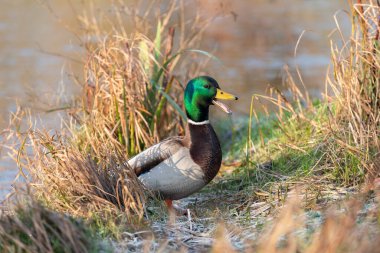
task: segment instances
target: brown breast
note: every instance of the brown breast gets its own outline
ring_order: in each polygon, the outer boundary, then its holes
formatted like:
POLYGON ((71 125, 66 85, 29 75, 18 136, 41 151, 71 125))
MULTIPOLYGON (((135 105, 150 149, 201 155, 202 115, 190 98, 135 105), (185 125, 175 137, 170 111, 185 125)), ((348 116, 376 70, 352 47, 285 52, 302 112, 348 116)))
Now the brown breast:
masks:
POLYGON ((193 160, 201 167, 205 174, 204 178, 207 184, 216 176, 220 168, 222 160, 222 154, 220 145, 216 134, 211 124, 200 125, 196 125, 188 124, 188 130, 186 138, 184 140, 184 145, 190 147, 190 154, 193 160))

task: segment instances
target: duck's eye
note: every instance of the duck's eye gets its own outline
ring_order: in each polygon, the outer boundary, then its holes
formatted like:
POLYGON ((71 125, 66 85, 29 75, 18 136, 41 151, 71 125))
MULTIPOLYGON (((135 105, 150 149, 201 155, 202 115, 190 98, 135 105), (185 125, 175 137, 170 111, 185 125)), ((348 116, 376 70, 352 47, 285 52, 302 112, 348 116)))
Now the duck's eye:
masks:
POLYGON ((204 84, 204 88, 209 89, 210 88, 210 84, 206 84, 205 86, 204 84))

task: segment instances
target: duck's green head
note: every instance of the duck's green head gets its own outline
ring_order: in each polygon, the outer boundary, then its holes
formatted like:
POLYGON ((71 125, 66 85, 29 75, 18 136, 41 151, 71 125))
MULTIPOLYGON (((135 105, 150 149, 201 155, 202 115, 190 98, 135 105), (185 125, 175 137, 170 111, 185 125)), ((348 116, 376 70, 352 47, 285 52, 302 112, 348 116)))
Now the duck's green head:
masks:
POLYGON ((196 122, 200 122, 208 120, 209 106, 214 104, 218 106, 227 113, 231 113, 231 110, 224 104, 218 100, 237 100, 237 97, 221 90, 216 80, 208 76, 201 76, 193 79, 189 81, 186 87, 184 97, 184 101, 186 113, 189 119, 196 122))

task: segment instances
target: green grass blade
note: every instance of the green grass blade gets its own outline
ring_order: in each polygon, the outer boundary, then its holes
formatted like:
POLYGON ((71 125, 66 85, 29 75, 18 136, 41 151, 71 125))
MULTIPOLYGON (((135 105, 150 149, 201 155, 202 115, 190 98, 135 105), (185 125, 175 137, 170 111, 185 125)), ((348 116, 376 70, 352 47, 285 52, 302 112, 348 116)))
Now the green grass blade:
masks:
POLYGON ((159 61, 161 46, 161 22, 159 19, 157 27, 156 36, 154 42, 154 54, 155 60, 156 62, 154 63, 153 76, 157 75, 156 74, 159 70, 159 68, 157 64, 159 61))
POLYGON ((123 99, 123 109, 125 120, 125 128, 126 136, 124 137, 125 141, 126 148, 128 151, 129 144, 130 146, 129 140, 130 136, 129 138, 128 120, 127 102, 126 96, 125 85, 123 82, 123 95, 122 93, 123 99))
MULTIPOLYGON (((118 98, 114 97, 115 108, 115 112, 116 114, 115 116, 116 122, 117 125, 119 121, 120 123, 121 118, 120 116, 118 102, 117 103, 117 99, 118 98)), ((121 123, 120 125, 117 129, 116 132, 117 130, 117 137, 119 142, 123 145, 125 144, 124 141, 122 134, 122 128, 121 123)))
POLYGON ((165 92, 162 88, 155 85, 154 86, 166 99, 180 115, 185 121, 187 118, 186 114, 183 111, 179 105, 171 98, 169 94, 165 92))

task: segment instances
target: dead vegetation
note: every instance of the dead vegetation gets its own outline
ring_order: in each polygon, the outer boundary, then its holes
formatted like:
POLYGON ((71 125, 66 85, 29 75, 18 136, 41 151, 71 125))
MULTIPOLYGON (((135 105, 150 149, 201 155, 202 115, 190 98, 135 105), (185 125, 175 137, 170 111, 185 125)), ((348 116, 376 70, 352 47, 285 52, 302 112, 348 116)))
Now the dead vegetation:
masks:
POLYGON ((343 47, 339 49, 336 45, 332 44, 332 58, 334 73, 334 81, 329 82, 335 93, 337 109, 335 121, 338 126, 332 133, 341 147, 359 158, 360 164, 366 171, 366 173, 372 180, 379 175, 380 171, 376 171, 374 164, 375 158, 379 155, 380 145, 380 51, 379 43, 380 25, 379 17, 380 15, 380 5, 376 4, 372 1, 363 1, 359 0, 356 4, 351 5, 352 21, 352 34, 348 41, 342 37, 343 47))
POLYGON ((28 253, 39 252, 73 252, 77 253, 88 252, 95 252, 100 249, 100 244, 96 241, 94 236, 83 224, 83 222, 77 221, 63 214, 54 212, 47 209, 39 203, 26 195, 19 192, 19 196, 23 197, 8 204, 11 211, 0 213, 0 252, 24 252, 28 253))
MULTIPOLYGON (((251 237, 242 242, 243 247, 234 247, 233 238, 237 236, 232 225, 222 225, 216 234, 215 242, 213 248, 213 252, 239 252, 235 249, 243 250, 245 252, 305 252, 309 253, 320 252, 376 252, 379 247, 379 241, 374 238, 379 238, 379 226, 378 221, 379 209, 378 196, 373 203, 373 197, 369 196, 374 193, 367 193, 363 195, 357 196, 356 200, 343 201, 333 205, 323 212, 322 222, 314 227, 312 225, 316 221, 309 220, 307 214, 304 209, 301 209, 299 199, 293 198, 283 207, 277 219, 268 222, 264 230, 258 233, 258 231, 252 231, 252 233, 260 234, 256 237, 251 237)), ((244 238, 244 233, 240 232, 240 236, 244 238)))
MULTIPOLYGON (((68 213, 75 217, 81 217, 98 220, 108 226, 111 230, 106 232, 116 235, 118 234, 117 228, 119 223, 134 224, 142 219, 145 195, 134 173, 124 166, 124 155, 108 149, 108 145, 99 143, 97 148, 104 157, 99 158, 92 149, 86 149, 86 154, 70 139, 59 134, 51 134, 46 131, 33 130, 30 124, 25 132, 10 131, 7 137, 16 143, 22 143, 15 150, 13 145, 9 147, 10 155, 16 160, 20 170, 19 175, 23 177, 30 186, 32 195, 37 199, 53 210, 64 213, 68 213)), ((12 125, 21 130, 20 120, 28 118, 25 111, 19 111, 12 117, 12 125)))

